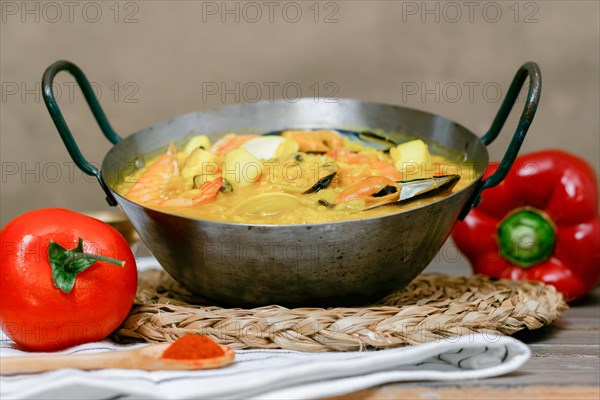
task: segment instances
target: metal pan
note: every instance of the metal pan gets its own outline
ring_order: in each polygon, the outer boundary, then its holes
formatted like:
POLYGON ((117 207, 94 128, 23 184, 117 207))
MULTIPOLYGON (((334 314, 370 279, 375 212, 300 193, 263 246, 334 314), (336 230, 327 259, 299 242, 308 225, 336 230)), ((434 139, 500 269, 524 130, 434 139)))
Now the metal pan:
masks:
POLYGON ((120 205, 146 245, 168 273, 187 289, 216 303, 238 306, 277 304, 292 306, 334 306, 363 304, 372 302, 408 284, 429 264, 449 235, 454 224, 480 202, 480 192, 501 182, 508 173, 536 112, 541 90, 540 68, 533 62, 525 63, 518 71, 489 131, 481 138, 460 125, 440 116, 408 108, 358 100, 341 99, 336 103, 315 103, 313 99, 301 99, 296 102, 278 101, 231 105, 212 110, 195 112, 153 125, 122 139, 110 126, 85 76, 77 66, 67 61, 57 61, 44 72, 42 88, 44 100, 61 137, 75 163, 87 174, 97 178, 111 206, 120 205), (473 183, 447 197, 414 209, 380 217, 343 222, 302 225, 272 225, 224 223, 188 218, 154 210, 132 202, 116 193, 115 186, 146 153, 186 137, 191 131, 208 135, 213 140, 226 132, 266 132, 291 128, 310 128, 314 127, 345 129, 360 127, 407 133, 431 143, 437 143, 456 152, 473 165, 477 176, 473 183), (104 159, 100 170, 86 161, 77 146, 57 104, 52 88, 53 79, 60 71, 67 71, 75 77, 103 133, 114 146, 104 159), (511 110, 520 90, 528 77, 529 83, 527 99, 515 133, 497 171, 483 180, 483 173, 488 163, 487 146, 497 137, 511 110))

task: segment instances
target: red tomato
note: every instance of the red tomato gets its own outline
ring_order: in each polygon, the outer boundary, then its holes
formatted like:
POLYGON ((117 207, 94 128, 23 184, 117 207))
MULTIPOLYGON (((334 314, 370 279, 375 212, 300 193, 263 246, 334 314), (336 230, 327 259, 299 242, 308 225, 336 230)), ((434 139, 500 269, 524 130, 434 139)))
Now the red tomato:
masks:
POLYGON ((126 241, 114 228, 96 219, 67 210, 51 208, 37 210, 26 213, 9 222, 0 233, 2 263, 0 267, 0 324, 4 332, 19 345, 38 351, 51 351, 104 338, 114 331, 125 319, 133 304, 137 283, 137 271, 134 257, 126 241), (69 250, 78 248, 78 240, 82 239, 82 253, 75 251, 64 253, 59 246, 69 250), (112 258, 114 262, 96 261, 93 255, 112 258), (50 263, 49 248, 53 253, 54 267, 50 263), (116 260, 124 262, 123 266, 115 264, 116 260))

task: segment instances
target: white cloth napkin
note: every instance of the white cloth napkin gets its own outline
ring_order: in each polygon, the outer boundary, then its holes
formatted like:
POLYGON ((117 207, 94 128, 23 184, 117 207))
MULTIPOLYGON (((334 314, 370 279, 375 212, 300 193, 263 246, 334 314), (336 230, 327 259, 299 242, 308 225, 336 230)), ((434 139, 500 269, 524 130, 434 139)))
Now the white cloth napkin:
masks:
MULTIPOLYGON (((93 371, 67 369, 44 373, 0 376, 0 399, 100 399, 104 400, 139 399, 242 398, 278 399, 313 398, 338 395, 390 382, 474 379, 502 375, 516 370, 528 360, 531 352, 526 345, 511 337, 495 335, 474 334, 448 338, 426 344, 386 350, 355 352, 306 353, 284 350, 238 350, 233 364, 220 369, 192 371, 160 371, 154 372, 110 369, 93 371)), ((54 354, 77 354, 120 350, 144 345, 121 346, 107 340, 78 346, 54 354)), ((27 356, 32 354, 14 348, 12 343, 4 337, 0 345, 0 357, 27 356)), ((148 260, 140 260, 140 266, 146 268, 154 264, 148 260)))

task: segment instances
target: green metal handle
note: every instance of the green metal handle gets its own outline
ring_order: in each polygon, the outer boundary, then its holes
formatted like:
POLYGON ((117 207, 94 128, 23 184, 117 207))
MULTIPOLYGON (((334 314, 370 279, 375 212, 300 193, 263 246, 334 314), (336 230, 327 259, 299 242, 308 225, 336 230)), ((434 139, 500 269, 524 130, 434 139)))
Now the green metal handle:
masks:
POLYGON ((70 73, 76 80, 93 114, 105 137, 113 144, 117 143, 122 139, 112 128, 105 115, 92 89, 88 80, 82 71, 74 64, 68 61, 60 60, 48 67, 43 74, 42 83, 42 93, 46 106, 63 141, 72 159, 81 170, 88 175, 95 176, 107 196, 106 200, 110 206, 115 206, 117 203, 108 187, 102 178, 100 170, 88 162, 79 149, 57 103, 53 90, 53 84, 55 77, 59 72, 66 71, 70 73))
POLYGON ((470 210, 481 202, 481 193, 486 189, 496 186, 506 177, 512 166, 516 158, 534 117, 539 103, 541 91, 541 73, 538 65, 533 62, 527 62, 520 67, 515 76, 496 116, 489 130, 481 139, 486 146, 492 143, 496 138, 504 125, 527 78, 529 78, 529 84, 528 93, 524 108, 514 135, 497 169, 492 175, 481 181, 474 195, 461 212, 459 219, 464 219, 470 210))

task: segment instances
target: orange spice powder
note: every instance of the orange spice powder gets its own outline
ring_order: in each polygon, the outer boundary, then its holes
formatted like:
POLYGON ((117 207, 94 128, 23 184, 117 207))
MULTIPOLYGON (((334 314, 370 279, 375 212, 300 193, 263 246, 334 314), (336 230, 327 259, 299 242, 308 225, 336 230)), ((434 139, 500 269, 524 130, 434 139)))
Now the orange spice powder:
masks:
POLYGON ((218 357, 225 354, 224 350, 214 341, 205 335, 200 335, 188 334, 175 341, 162 353, 162 358, 171 359, 204 359, 218 357))

